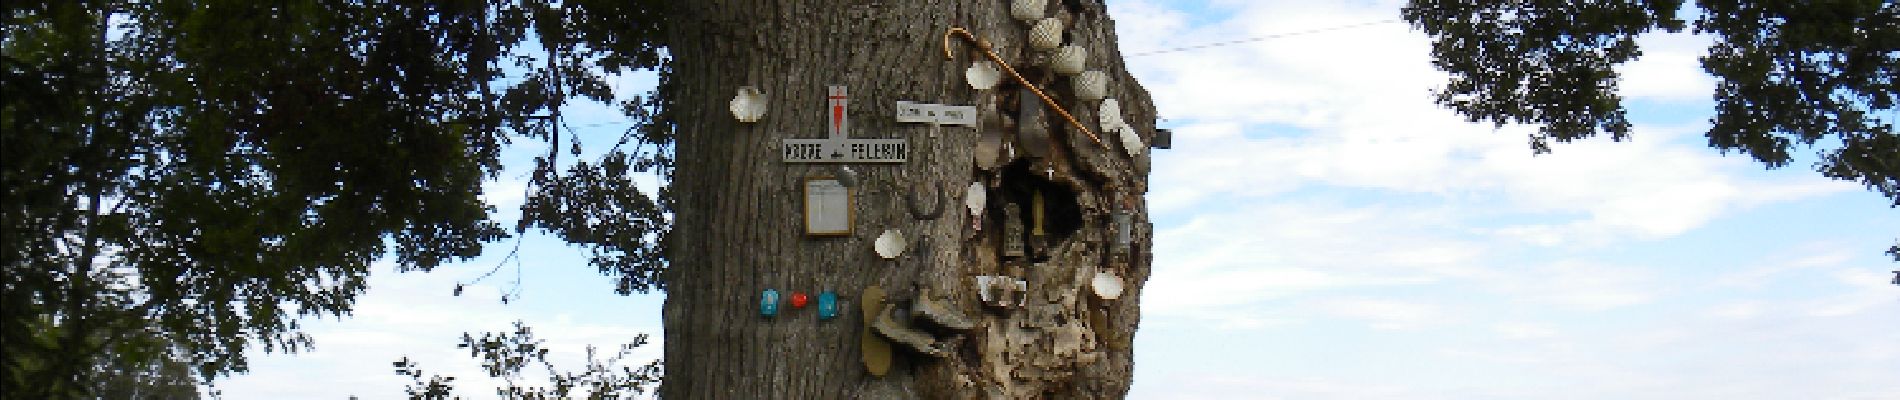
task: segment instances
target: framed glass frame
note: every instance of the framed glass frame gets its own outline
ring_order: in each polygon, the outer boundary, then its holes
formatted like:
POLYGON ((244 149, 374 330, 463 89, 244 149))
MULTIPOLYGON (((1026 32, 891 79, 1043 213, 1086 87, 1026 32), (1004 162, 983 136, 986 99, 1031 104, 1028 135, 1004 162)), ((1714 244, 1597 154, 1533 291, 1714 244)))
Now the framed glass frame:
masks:
POLYGON ((855 219, 854 195, 852 188, 844 186, 837 178, 829 176, 814 176, 805 178, 802 185, 804 204, 803 226, 807 236, 833 237, 838 236, 851 236, 855 219))

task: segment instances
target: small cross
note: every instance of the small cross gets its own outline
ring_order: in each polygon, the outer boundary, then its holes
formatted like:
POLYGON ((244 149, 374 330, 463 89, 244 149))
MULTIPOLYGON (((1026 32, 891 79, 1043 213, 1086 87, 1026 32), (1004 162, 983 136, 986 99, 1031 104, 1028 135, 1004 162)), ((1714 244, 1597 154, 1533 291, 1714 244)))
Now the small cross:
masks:
POLYGON ((828 134, 830 139, 844 139, 848 130, 848 116, 845 111, 848 104, 847 92, 845 86, 829 86, 828 91, 828 107, 829 125, 828 134))

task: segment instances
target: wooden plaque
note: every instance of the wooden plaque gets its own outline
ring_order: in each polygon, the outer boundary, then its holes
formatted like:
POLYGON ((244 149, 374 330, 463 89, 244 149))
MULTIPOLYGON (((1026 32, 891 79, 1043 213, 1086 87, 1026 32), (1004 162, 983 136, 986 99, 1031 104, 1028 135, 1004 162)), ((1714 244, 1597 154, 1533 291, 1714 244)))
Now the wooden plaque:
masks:
POLYGON ((848 137, 849 128, 847 108, 848 104, 847 91, 844 86, 830 86, 827 99, 828 119, 828 137, 820 139, 783 139, 781 147, 782 161, 788 163, 905 163, 908 151, 908 144, 906 138, 884 139, 871 138, 857 139, 848 137))
POLYGON ((966 106, 934 104, 905 101, 896 101, 896 120, 901 123, 923 123, 945 125, 976 126, 977 122, 977 110, 975 106, 966 106))
POLYGON ((826 176, 806 178, 803 183, 804 206, 804 225, 806 234, 810 236, 848 236, 852 234, 852 227, 854 222, 853 195, 851 188, 845 186, 835 178, 826 176))

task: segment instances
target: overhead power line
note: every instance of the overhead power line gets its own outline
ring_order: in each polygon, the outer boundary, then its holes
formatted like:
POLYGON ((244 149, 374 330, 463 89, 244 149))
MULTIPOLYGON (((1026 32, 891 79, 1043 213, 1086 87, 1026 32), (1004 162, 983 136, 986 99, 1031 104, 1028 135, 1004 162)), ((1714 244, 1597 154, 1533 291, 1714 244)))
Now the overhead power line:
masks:
POLYGON ((1397 23, 1402 21, 1395 19, 1386 20, 1314 29, 1292 32, 1282 33, 1256 37, 1220 42, 1144 52, 1126 56, 1135 57, 1210 48, 1249 43, 1281 38, 1319 33, 1391 23, 1397 23))

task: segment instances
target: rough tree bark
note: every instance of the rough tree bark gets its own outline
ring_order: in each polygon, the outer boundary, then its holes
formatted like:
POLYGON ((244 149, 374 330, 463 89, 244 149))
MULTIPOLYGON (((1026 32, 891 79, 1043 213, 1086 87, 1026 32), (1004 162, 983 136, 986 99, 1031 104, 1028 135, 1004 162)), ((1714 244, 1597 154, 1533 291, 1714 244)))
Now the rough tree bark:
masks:
MULTIPOLYGON (((666 34, 675 74, 663 85, 678 135, 673 191, 678 201, 666 275, 664 398, 703 398, 1120 398, 1130 385, 1141 288, 1149 275, 1151 232, 1145 209, 1148 150, 1131 158, 1113 132, 1100 128, 1097 102, 1079 100, 1068 78, 1046 68, 1048 53, 1027 48, 1029 25, 1010 17, 1010 0, 849 1, 708 0, 684 2, 666 34), (808 238, 802 226, 802 179, 832 173, 832 165, 782 163, 781 139, 825 137, 827 84, 849 87, 851 138, 909 138, 908 163, 856 165, 854 235, 835 238, 808 238), (860 336, 868 322, 859 308, 860 293, 874 285, 900 306, 926 293, 977 322, 965 333, 930 331, 950 346, 949 357, 931 358, 893 345, 898 355, 887 376, 871 376, 861 362, 860 336), (1003 132, 1006 143, 1015 141, 1020 107, 1020 86, 1007 76, 997 89, 979 92, 966 85, 963 71, 983 55, 961 39, 952 40, 954 60, 945 60, 945 31, 960 26, 993 44, 997 53, 1103 139, 1098 144, 1050 110, 1021 124, 1044 124, 1055 142, 1046 153, 1015 144, 996 169, 986 170, 973 160, 981 131, 1003 132), (982 128, 944 127, 933 137, 928 126, 894 121, 896 100, 982 106, 982 128), (762 318, 757 307, 764 289, 814 294, 829 290, 840 294, 840 318, 821 322, 812 310, 784 307, 778 317, 762 318), (978 300, 973 280, 979 275, 1009 275, 1028 281, 1027 307, 1005 310, 987 308, 978 300), (1043 192, 1047 236, 1030 239, 1031 257, 1007 258, 1002 250, 1010 224, 1031 224, 1034 192, 1043 192), (728 113, 728 103, 740 86, 755 86, 767 93, 769 111, 758 123, 739 123, 728 113), (881 259, 871 244, 887 228, 910 235, 911 250, 895 260, 881 259), (1118 300, 1101 300, 1090 293, 1089 278, 1097 271, 1113 271, 1127 287, 1118 300), (943 195, 943 217, 921 221, 908 210, 904 195, 915 191, 922 200, 943 195), (965 188, 975 181, 990 187, 979 230, 963 205, 965 188), (1120 209, 1133 213, 1133 246, 1117 247, 1111 213, 1120 209), (1018 221, 1005 221, 1011 207, 1021 209, 1018 221)), ((1086 47, 1088 68, 1108 73, 1108 90, 1144 144, 1152 141, 1155 113, 1148 95, 1124 68, 1105 5, 1099 0, 1049 0, 1044 15, 1064 20, 1065 43, 1086 47)))

